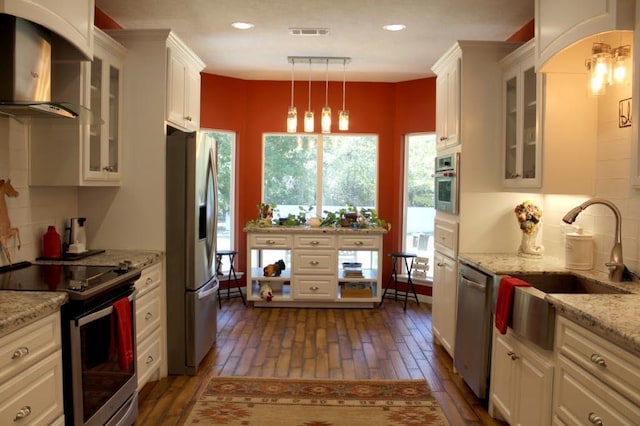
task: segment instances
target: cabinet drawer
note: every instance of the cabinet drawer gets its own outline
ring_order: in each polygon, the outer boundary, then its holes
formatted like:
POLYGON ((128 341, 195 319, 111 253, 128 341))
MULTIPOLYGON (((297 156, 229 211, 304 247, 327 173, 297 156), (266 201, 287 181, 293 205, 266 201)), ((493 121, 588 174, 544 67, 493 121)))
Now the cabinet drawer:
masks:
POLYGON ((289 235, 256 234, 258 235, 251 235, 250 237, 249 246, 253 248, 291 248, 291 236, 289 235))
POLYGON ((60 348, 61 343, 60 316, 59 312, 36 321, 5 336, 0 339, 0 383, 18 374, 45 357, 48 354, 60 348))
POLYGON ((161 317, 161 302, 159 288, 149 293, 145 294, 143 297, 136 300, 136 336, 139 341, 143 339, 156 328, 160 327, 161 317))
POLYGON ((557 345, 561 353, 592 374, 624 395, 640 406, 640 372, 638 368, 639 358, 630 353, 617 347, 601 337, 563 317, 559 317, 557 324, 558 330, 557 345))
POLYGON ((143 269, 140 277, 135 283, 135 286, 138 291, 137 297, 140 298, 148 292, 153 289, 158 287, 162 280, 162 263, 158 263, 154 265, 147 268, 143 269))
POLYGON ((458 223, 446 221, 441 219, 436 219, 434 227, 434 242, 435 248, 454 256, 457 255, 458 235, 458 223))
POLYGON ((293 264, 294 274, 336 274, 337 254, 336 250, 318 250, 314 251, 310 250, 299 250, 294 252, 293 257, 293 264))
POLYGON ((335 248, 335 243, 336 239, 332 236, 328 235, 294 235, 294 248, 335 248))
POLYGON ((162 358, 161 343, 161 336, 160 329, 156 329, 149 337, 139 342, 137 355, 138 379, 138 389, 139 391, 155 372, 159 369, 162 358))
POLYGON ((558 371, 556 375, 556 385, 554 391, 554 423, 559 420, 565 424, 597 424, 597 418, 601 419, 603 425, 640 425, 640 408, 601 382, 566 358, 561 354, 558 358, 558 371))
POLYGON ((336 292, 336 279, 332 277, 320 276, 300 276, 295 278, 294 287, 294 299, 334 299, 336 292))
POLYGON ((375 249, 379 247, 380 242, 381 238, 379 236, 365 235, 360 236, 354 235, 355 236, 347 235, 339 235, 339 249, 349 249, 353 250, 366 249, 375 249))
POLYGON ((49 424, 63 414, 62 360, 61 351, 58 350, 41 361, 0 386, 0 424, 6 425, 13 424, 25 425, 30 424, 36 425, 49 424), (26 413, 27 408, 31 413, 21 419, 15 419, 21 413, 26 413))

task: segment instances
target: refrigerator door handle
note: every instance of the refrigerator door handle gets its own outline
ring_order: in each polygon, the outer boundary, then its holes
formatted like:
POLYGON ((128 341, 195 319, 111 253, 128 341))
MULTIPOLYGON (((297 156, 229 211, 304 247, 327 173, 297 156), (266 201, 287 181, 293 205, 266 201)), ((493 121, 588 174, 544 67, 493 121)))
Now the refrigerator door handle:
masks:
POLYGON ((198 299, 200 300, 204 299, 208 297, 215 292, 217 292, 220 286, 216 285, 211 288, 211 289, 198 293, 198 299))
POLYGON ((216 243, 217 215, 217 184, 215 150, 210 146, 209 153, 209 159, 207 169, 207 179, 206 201, 207 217, 210 218, 210 223, 207 223, 206 248, 207 252, 208 270, 212 269, 215 256, 214 248, 216 243))

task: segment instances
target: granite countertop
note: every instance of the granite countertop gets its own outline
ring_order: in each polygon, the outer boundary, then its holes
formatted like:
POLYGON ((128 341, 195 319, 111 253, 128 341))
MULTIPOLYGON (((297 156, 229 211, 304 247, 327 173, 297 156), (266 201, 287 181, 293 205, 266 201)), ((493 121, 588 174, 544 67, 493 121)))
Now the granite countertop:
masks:
POLYGON ((263 227, 255 226, 249 226, 244 228, 244 232, 251 233, 284 233, 288 234, 293 233, 313 233, 336 234, 384 234, 388 232, 387 229, 379 227, 375 228, 349 228, 326 226, 321 227, 301 226, 267 226, 263 227))
POLYGON ((39 292, 2 290, 0 293, 0 337, 12 332, 36 320, 58 311, 62 305, 66 302, 68 297, 66 293, 60 292, 39 292))
POLYGON ((599 281, 604 285, 617 288, 629 293, 627 294, 547 294, 545 298, 550 303, 554 305, 560 315, 564 316, 585 327, 614 343, 640 356, 640 282, 636 281, 618 283, 609 281, 606 273, 592 270, 588 271, 567 270, 561 260, 550 256, 544 256, 540 258, 526 258, 520 257, 515 254, 505 254, 501 253, 493 254, 460 253, 459 260, 492 275, 503 275, 528 272, 561 272, 570 273, 599 281))
MULTIPOLYGON (((57 311, 69 299, 65 292, 48 292, 0 290, 0 336, 14 331, 31 322, 57 311)), ((144 268, 162 260, 163 253, 159 251, 137 250, 106 250, 106 252, 86 257, 82 259, 61 261, 57 260, 40 260, 33 262, 40 264, 71 264, 75 265, 114 266, 125 260, 131 261, 133 267, 144 268)))

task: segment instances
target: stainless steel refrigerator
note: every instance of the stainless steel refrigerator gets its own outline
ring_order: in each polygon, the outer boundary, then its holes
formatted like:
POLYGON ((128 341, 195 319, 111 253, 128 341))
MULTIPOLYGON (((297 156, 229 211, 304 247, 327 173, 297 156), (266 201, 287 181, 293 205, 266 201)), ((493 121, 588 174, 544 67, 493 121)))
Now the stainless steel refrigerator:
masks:
POLYGON ((199 138, 197 132, 187 133, 167 126, 166 163, 167 168, 166 181, 166 245, 167 349, 169 374, 195 374, 201 361, 215 343, 217 331, 218 289, 219 285, 215 269, 217 202, 216 167, 216 145, 212 138, 199 138))

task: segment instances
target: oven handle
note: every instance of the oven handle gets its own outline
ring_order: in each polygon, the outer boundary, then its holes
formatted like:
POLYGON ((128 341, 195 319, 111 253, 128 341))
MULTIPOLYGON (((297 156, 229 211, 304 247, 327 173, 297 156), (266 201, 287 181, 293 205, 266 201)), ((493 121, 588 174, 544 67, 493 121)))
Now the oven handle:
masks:
MULTIPOLYGON (((110 315, 113 311, 113 303, 104 308, 87 316, 80 317, 77 321, 77 326, 82 326, 98 319, 110 315)), ((137 289, 133 289, 135 290, 127 297, 130 301, 133 301, 137 292, 137 289)))

